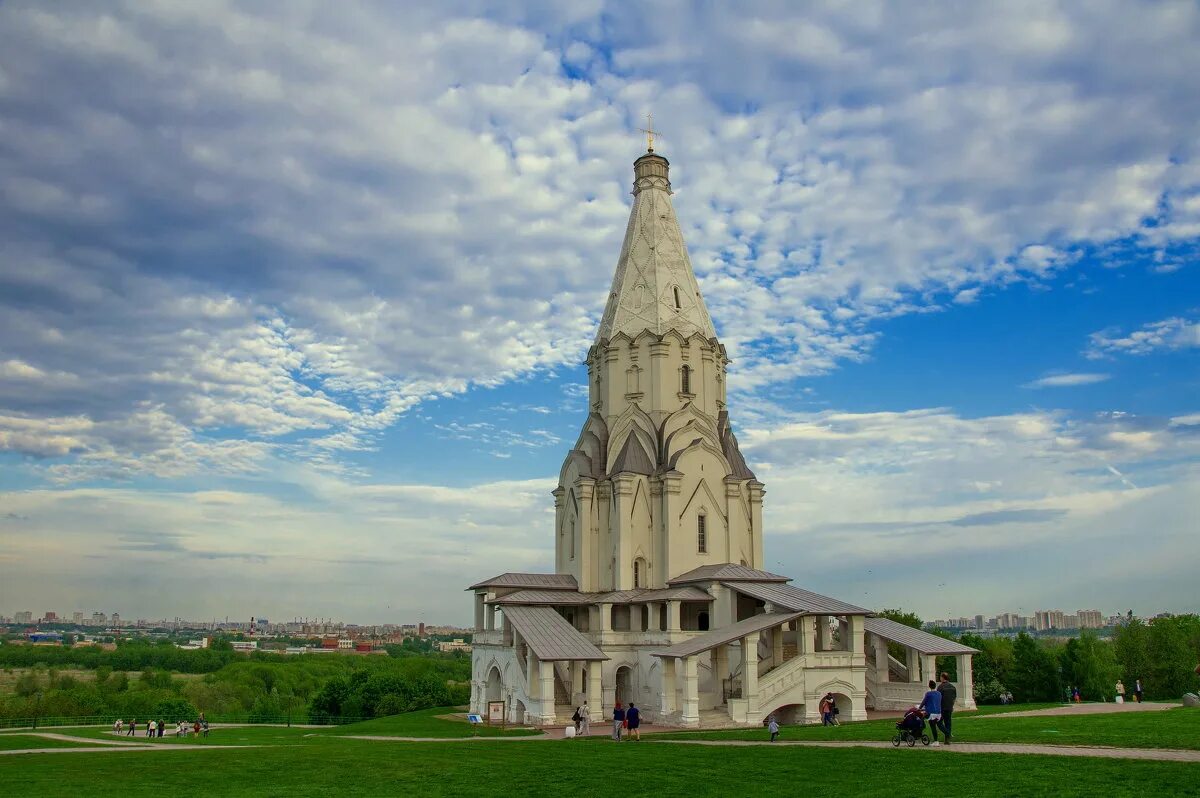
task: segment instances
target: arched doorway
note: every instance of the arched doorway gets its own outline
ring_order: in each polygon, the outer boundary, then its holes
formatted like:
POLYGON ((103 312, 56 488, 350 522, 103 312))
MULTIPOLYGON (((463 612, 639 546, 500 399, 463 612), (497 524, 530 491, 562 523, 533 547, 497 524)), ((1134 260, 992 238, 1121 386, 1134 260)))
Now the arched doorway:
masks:
POLYGON ((526 712, 525 705, 519 699, 515 699, 513 705, 511 722, 517 725, 524 725, 526 721, 526 712))
POLYGON ((710 623, 709 613, 705 611, 701 611, 697 617, 697 623, 699 631, 708 631, 710 623))
POLYGON ((632 669, 628 666, 622 666, 617 669, 615 676, 616 691, 615 694, 615 700, 623 705, 627 706, 629 702, 635 698, 633 687, 632 669))
POLYGON ((503 680, 498 666, 493 666, 488 673, 486 684, 486 700, 489 702, 503 700, 503 680))
POLYGON ((793 704, 789 704, 777 708, 771 712, 767 713, 766 718, 773 714, 777 721, 781 726, 798 724, 803 721, 803 705, 793 704))

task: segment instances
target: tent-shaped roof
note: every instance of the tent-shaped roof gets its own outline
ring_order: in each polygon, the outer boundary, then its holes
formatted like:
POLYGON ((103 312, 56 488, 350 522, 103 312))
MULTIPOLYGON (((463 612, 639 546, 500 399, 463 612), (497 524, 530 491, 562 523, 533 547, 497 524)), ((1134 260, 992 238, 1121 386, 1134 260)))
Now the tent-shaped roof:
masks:
POLYGON ((491 587, 506 588, 521 588, 551 590, 567 590, 578 591, 578 585, 574 576, 567 574, 553 574, 519 573, 509 572, 493 577, 470 586, 467 590, 474 590, 491 587))
POLYGON ((791 578, 759 570, 743 565, 731 563, 718 564, 701 566, 669 580, 668 584, 672 586, 694 582, 713 581, 729 582, 734 581, 775 582, 786 583, 791 578))
POLYGON ((504 611, 505 617, 521 635, 540 661, 587 660, 608 660, 607 656, 552 608, 541 606, 505 606, 504 611))

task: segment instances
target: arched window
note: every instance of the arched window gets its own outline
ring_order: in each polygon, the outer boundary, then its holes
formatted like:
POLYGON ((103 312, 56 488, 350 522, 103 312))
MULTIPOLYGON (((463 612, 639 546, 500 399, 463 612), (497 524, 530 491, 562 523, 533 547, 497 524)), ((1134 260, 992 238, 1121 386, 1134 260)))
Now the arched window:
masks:
POLYGON ((673 286, 673 290, 674 304, 676 310, 681 309, 681 303, 680 294, 678 286, 673 286))
POLYGON ((687 364, 681 367, 681 391, 686 394, 691 393, 690 388, 690 379, 691 369, 687 364))
POLYGON ((697 516, 697 544, 699 553, 707 553, 707 541, 706 516, 702 514, 697 516))
POLYGON ((575 530, 575 521, 573 517, 569 522, 567 535, 569 536, 569 559, 574 559, 576 555, 575 530))
POLYGON ((633 566, 633 585, 635 589, 642 587, 642 564, 640 559, 635 559, 633 566))
POLYGON ((699 631, 708 631, 710 626, 709 613, 701 611, 697 617, 697 624, 699 631))
POLYGON ((637 366, 631 366, 627 371, 627 393, 640 393, 640 368, 637 366))

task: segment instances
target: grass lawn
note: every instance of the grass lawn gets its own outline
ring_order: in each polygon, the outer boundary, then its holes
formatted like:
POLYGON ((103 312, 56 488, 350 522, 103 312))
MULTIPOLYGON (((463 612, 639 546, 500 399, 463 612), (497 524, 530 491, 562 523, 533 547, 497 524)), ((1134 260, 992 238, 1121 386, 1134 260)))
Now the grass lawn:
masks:
POLYGON ((0 751, 45 748, 80 747, 93 745, 84 739, 78 742, 71 742, 45 738, 30 734, 8 734, 0 736, 0 751))
MULTIPOLYGON (((955 715, 953 723, 954 737, 962 742, 993 742, 1157 748, 1200 749, 1200 709, 1180 708, 1156 712, 1063 716, 1019 717, 1010 718, 955 715)), ((839 727, 789 726, 781 729, 781 740, 889 740, 895 732, 893 719, 843 724, 839 727)), ((765 729, 738 729, 702 732, 672 732, 648 736, 663 738, 694 739, 763 740, 768 737, 765 729)))
POLYGON ((1023 795, 1143 795, 1149 790, 1162 795, 1198 795, 1200 767, 1190 764, 1025 756, 941 754, 937 751, 774 748, 723 748, 649 744, 591 745, 576 741, 403 743, 357 741, 319 734, 315 752, 309 745, 160 753, 21 755, 0 757, 0 794, 157 796, 174 788, 197 794, 283 796, 336 795, 503 796, 613 795, 624 788, 655 796, 706 796, 781 795, 795 792, 894 797, 908 785, 952 791, 955 796, 1023 795))
POLYGON ((356 735, 382 735, 402 737, 429 737, 444 738, 480 736, 511 736, 532 735, 541 733, 531 729, 490 727, 484 725, 474 728, 464 720, 439 717, 461 711, 454 708, 442 707, 380 718, 334 728, 325 733, 335 736, 356 735))

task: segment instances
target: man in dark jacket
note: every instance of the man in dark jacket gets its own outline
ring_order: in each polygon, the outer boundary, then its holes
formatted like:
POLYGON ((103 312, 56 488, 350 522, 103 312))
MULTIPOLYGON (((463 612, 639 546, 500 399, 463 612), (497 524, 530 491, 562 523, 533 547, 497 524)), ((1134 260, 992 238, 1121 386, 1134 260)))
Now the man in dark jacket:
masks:
POLYGON ((951 727, 952 715, 957 694, 956 687, 949 679, 948 673, 941 672, 941 681, 937 688, 942 697, 941 702, 941 718, 940 725, 944 735, 944 743, 947 745, 951 744, 951 727))

